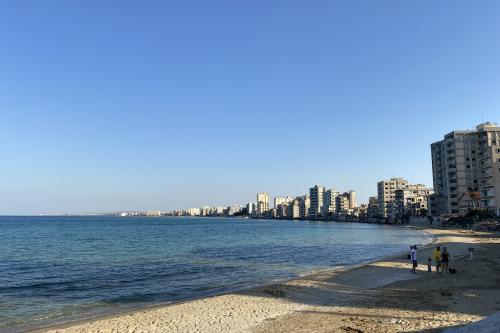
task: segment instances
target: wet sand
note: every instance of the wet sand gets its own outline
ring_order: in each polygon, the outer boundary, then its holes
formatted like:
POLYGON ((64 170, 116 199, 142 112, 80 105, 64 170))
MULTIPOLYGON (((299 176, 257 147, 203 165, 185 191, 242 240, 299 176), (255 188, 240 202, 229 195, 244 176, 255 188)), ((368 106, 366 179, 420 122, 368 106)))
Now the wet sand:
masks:
POLYGON ((435 242, 418 251, 420 265, 417 274, 410 273, 410 263, 406 255, 359 266, 319 273, 300 279, 263 287, 166 306, 148 309, 47 329, 38 330, 38 332, 190 332, 438 332, 445 328, 454 327, 476 321, 500 310, 500 238, 499 234, 442 229, 422 229, 436 236, 435 242), (436 244, 447 247, 452 256, 450 266, 458 270, 457 274, 447 274, 427 273, 426 262, 436 244), (468 247, 475 247, 474 258, 470 261, 468 247))

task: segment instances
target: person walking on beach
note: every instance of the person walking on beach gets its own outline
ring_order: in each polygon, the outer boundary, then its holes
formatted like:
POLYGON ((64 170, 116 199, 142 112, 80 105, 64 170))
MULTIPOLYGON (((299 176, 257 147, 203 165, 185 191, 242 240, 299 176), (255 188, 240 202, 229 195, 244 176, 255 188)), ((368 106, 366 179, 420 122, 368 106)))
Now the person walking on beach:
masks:
POLYGON ((416 274, 416 268, 418 267, 417 258, 417 246, 415 245, 410 247, 411 251, 410 255, 412 263, 412 268, 411 272, 416 274))
POLYGON ((449 268, 450 255, 448 252, 446 247, 443 247, 443 250, 441 254, 441 268, 442 272, 448 272, 449 268))
POLYGON ((441 253, 440 246, 437 246, 433 253, 433 257, 436 269, 436 273, 437 271, 438 273, 441 266, 441 253))

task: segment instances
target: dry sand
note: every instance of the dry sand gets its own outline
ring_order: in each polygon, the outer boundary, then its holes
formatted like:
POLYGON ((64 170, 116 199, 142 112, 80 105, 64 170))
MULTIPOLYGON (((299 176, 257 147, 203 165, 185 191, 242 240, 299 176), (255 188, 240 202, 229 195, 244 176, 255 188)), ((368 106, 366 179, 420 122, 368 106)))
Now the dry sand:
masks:
POLYGON ((436 244, 447 246, 452 256, 451 266, 458 270, 457 274, 447 274, 427 273, 426 261, 435 245, 430 245, 419 251, 419 274, 411 274, 406 256, 376 262, 357 267, 315 274, 302 279, 225 295, 201 299, 189 302, 133 312, 41 331, 54 333, 93 332, 437 332, 443 329, 476 321, 500 310, 500 239, 498 235, 486 233, 451 230, 424 229, 436 236, 436 244), (473 260, 468 260, 470 246, 476 249, 473 260))

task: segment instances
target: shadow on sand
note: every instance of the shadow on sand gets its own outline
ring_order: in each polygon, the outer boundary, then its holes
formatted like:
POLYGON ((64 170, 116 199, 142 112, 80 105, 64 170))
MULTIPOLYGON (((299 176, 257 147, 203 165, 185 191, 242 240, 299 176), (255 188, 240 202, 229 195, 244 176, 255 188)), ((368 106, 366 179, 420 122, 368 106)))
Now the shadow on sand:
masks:
POLYGON ((454 237, 459 239, 455 242, 439 244, 448 248, 453 257, 459 258, 451 261, 449 266, 457 269, 458 274, 436 273, 433 266, 433 273, 427 273, 427 258, 431 256, 435 244, 418 251, 423 264, 419 266, 418 274, 411 274, 409 261, 405 258, 400 258, 377 262, 358 267, 331 272, 321 273, 301 279, 241 292, 242 295, 279 298, 285 301, 308 306, 304 309, 296 312, 297 316, 318 318, 318 320, 326 320, 338 317, 344 321, 350 317, 354 323, 366 320, 383 325, 402 325, 406 322, 416 320, 432 324, 441 316, 450 320, 443 322, 440 328, 430 327, 419 332, 437 332, 449 326, 454 326, 453 322, 461 324, 460 319, 468 316, 469 320, 476 320, 500 310, 500 244, 496 242, 489 242, 489 239, 498 239, 498 235, 480 235, 481 242, 462 242, 478 235, 450 233, 443 232, 435 236, 440 237, 454 237), (476 247, 473 260, 469 260, 468 247, 476 247))

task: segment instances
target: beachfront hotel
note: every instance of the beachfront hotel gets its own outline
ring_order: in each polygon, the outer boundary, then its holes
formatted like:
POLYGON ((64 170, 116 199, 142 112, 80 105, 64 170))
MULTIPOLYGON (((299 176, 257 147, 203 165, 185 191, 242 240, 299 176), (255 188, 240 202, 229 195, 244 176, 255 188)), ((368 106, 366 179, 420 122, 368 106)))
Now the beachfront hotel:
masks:
POLYGON ((461 130, 451 132, 445 135, 443 140, 431 144, 432 163, 434 188, 436 197, 436 206, 438 214, 464 214, 473 209, 483 209, 493 211, 500 216, 500 128, 497 124, 486 122, 477 126, 475 130, 461 130))

